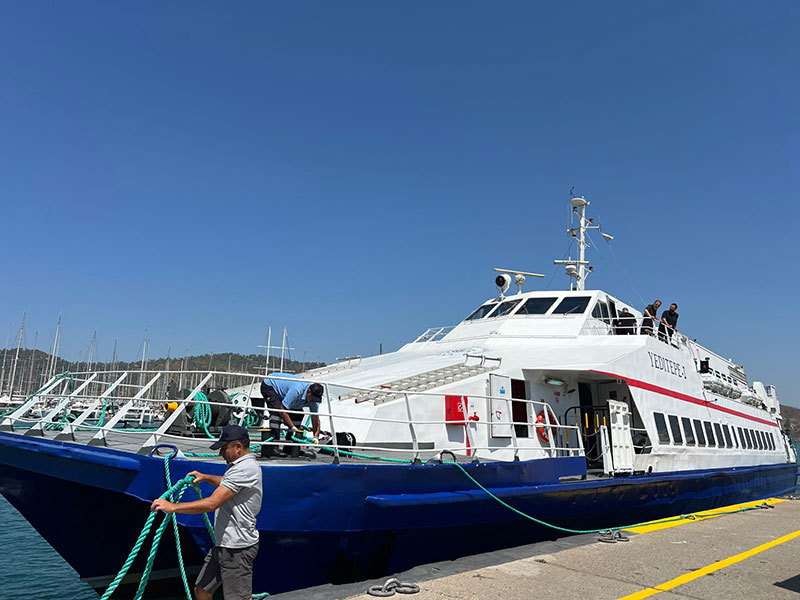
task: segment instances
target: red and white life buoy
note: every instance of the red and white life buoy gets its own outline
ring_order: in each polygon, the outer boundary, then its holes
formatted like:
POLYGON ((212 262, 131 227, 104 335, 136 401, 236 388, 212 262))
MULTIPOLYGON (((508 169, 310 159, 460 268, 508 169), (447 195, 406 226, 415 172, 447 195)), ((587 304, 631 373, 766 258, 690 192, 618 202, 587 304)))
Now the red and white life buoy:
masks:
MULTIPOLYGON (((549 425, 546 424, 545 415, 545 409, 541 409, 537 414, 536 421, 536 429, 539 439, 543 442, 549 444, 550 442, 550 436, 552 428, 552 423, 549 425)), ((549 418, 554 419, 552 415, 549 418)))

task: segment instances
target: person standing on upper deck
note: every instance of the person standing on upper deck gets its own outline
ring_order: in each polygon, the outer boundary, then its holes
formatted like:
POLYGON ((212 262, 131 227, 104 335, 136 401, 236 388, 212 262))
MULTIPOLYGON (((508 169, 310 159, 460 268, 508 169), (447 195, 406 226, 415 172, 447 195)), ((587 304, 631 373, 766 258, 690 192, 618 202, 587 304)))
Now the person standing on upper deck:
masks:
POLYGON ((657 320, 657 310, 662 305, 661 301, 657 299, 652 304, 645 306, 643 313, 643 319, 640 331, 640 334, 645 335, 653 335, 654 320, 657 320))
POLYGON ((677 332, 677 323, 679 315, 676 311, 677 307, 677 303, 672 303, 668 310, 662 312, 660 325, 659 326, 659 338, 664 341, 671 340, 673 332, 677 332))
MULTIPOLYGON (((264 379, 261 385, 261 393, 267 406, 270 410, 269 426, 272 438, 276 442, 280 440, 281 421, 288 427, 287 440, 288 442, 296 428, 295 420, 299 421, 300 414, 288 414, 285 410, 302 411, 308 406, 311 415, 311 419, 314 437, 318 437, 320 432, 320 420, 317 414, 324 390, 322 385, 308 382, 290 374, 274 373, 264 379)), ((267 454, 274 454, 274 446, 269 446, 267 454)))
POLYGON ((636 332, 636 317, 625 307, 618 315, 614 324, 616 333, 618 335, 634 335, 636 332))

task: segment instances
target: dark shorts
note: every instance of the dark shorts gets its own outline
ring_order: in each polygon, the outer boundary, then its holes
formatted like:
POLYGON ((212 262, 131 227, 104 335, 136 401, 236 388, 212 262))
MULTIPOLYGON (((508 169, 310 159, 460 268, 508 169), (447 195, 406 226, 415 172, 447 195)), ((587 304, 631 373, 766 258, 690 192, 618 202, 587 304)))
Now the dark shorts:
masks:
POLYGON ((229 548, 214 546, 207 554, 195 584, 213 595, 221 584, 224 600, 250 600, 252 593, 252 585, 253 563, 258 551, 259 543, 252 546, 243 548, 229 548))

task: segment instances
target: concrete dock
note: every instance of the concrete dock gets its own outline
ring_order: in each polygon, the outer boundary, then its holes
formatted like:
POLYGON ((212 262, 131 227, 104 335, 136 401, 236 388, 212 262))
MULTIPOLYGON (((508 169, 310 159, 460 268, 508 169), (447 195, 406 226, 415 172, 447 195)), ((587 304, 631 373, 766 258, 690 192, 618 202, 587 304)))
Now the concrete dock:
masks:
MULTIPOLYGON (((393 597, 424 600, 523 599, 581 599, 636 600, 649 597, 707 599, 775 599, 800 600, 800 501, 793 499, 769 499, 772 508, 680 521, 625 531, 626 542, 602 543, 596 534, 581 535, 419 567, 397 576, 401 581, 413 582, 420 586, 420 593, 393 597)), ((374 597, 362 592, 382 580, 339 586, 323 586, 279 596, 283 598, 348 598, 367 600, 374 597)), ((750 507, 761 503, 749 503, 728 508, 750 507)))

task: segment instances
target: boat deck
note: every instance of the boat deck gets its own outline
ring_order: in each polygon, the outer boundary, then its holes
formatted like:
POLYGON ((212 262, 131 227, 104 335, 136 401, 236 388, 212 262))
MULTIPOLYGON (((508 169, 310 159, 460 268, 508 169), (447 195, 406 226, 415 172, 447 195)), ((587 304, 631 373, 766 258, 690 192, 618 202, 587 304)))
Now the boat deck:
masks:
MULTIPOLYGON (((340 463, 369 464, 401 464, 412 459, 412 451, 401 452, 371 448, 366 450, 355 447, 351 453, 344 451, 340 453, 340 463)), ((206 437, 165 438, 162 443, 175 446, 190 459, 205 462, 222 462, 217 453, 209 448, 213 440, 206 437)), ((330 463, 334 460, 332 449, 310 446, 301 450, 301 456, 294 458, 283 456, 268 458, 261 458, 258 452, 255 453, 260 463, 264 465, 298 466, 311 462, 330 463)), ((108 447, 115 450, 137 453, 153 432, 133 432, 121 430, 117 432, 108 432, 108 447)), ((97 431, 91 430, 79 430, 74 433, 75 444, 87 445, 97 431)), ((439 450, 420 450, 420 462, 439 457, 439 450)), ((455 456, 460 463, 469 462, 469 457, 456 453, 455 456)), ((46 432, 44 437, 55 438, 54 432, 46 432)), ((261 442, 252 439, 253 446, 261 442)), ((164 448, 164 454, 169 452, 164 448)))

